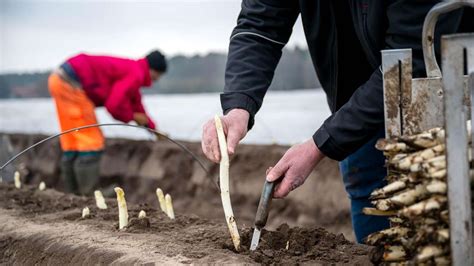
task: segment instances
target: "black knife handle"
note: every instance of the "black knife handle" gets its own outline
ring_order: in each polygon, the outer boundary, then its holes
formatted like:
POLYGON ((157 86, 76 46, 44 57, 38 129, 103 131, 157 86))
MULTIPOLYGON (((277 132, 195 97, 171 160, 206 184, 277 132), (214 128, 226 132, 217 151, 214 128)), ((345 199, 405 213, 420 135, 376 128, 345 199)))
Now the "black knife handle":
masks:
POLYGON ((263 228, 266 224, 269 212, 272 199, 273 196, 274 182, 270 182, 266 181, 265 182, 259 203, 254 224, 258 229, 263 228))

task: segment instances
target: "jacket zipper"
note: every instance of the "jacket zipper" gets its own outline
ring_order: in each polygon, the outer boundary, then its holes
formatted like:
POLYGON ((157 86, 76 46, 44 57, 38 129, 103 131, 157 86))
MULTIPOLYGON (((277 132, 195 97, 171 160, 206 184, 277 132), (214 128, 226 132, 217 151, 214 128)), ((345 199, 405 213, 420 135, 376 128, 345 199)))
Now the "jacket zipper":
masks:
POLYGON ((371 64, 375 67, 378 65, 378 60, 374 57, 371 46, 367 29, 367 23, 368 3, 365 1, 363 1, 362 6, 362 25, 361 23, 360 27, 362 30, 362 35, 363 35, 360 41, 362 46, 369 58, 371 64))
MULTIPOLYGON (((338 40, 337 27, 335 19, 333 19, 336 30, 335 29, 334 44, 335 49, 334 56, 333 73, 335 73, 334 76, 333 89, 332 102, 332 106, 331 111, 336 112, 337 106, 338 83, 338 48, 338 40)), ((334 7, 335 6, 331 5, 332 11, 334 15, 334 7)))

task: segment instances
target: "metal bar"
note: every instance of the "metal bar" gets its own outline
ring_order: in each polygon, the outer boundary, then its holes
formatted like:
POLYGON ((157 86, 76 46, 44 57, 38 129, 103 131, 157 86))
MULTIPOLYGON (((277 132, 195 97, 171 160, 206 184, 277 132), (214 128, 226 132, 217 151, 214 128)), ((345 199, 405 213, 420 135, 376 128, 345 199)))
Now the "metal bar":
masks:
MULTIPOLYGON (((90 128, 99 127, 103 127, 118 126, 136 128, 143 129, 147 131, 163 138, 178 146, 182 150, 193 158, 207 174, 210 174, 210 170, 205 167, 204 163, 200 160, 198 156, 196 155, 183 144, 156 130, 145 127, 144 126, 128 124, 120 123, 104 123, 100 124, 95 124, 87 125, 70 129, 50 136, 42 140, 37 142, 30 146, 26 148, 11 158, 2 165, 0 167, 0 175, 3 169, 19 157, 30 150, 48 141, 58 137, 65 134, 69 134, 78 131, 90 128)), ((220 190, 218 183, 214 180, 212 180, 215 187, 219 192, 220 190)), ((212 177, 209 175, 210 179, 212 177)))
POLYGON ((467 72, 468 76, 467 87, 467 91, 469 92, 470 100, 470 107, 471 117, 470 115, 471 123, 471 159, 474 155, 474 138, 472 121, 474 118, 474 48, 470 48, 472 49, 467 49, 467 67, 468 65, 467 72))
POLYGON ((411 85, 412 75, 411 66, 412 64, 411 49, 396 49, 394 50, 382 50, 382 66, 383 80, 384 102, 385 130, 387 137, 399 136, 403 134, 403 108, 409 106, 411 102, 411 85))
POLYGON ((461 1, 447 1, 436 4, 429 12, 425 18, 422 35, 422 44, 423 50, 424 60, 426 67, 427 77, 441 77, 441 73, 440 69, 436 60, 435 53, 434 43, 435 39, 435 27, 439 16, 464 6, 469 6, 474 7, 474 0, 465 0, 461 1))
POLYGON ((445 111, 446 145, 447 168, 448 178, 448 202, 450 222, 450 236, 452 263, 454 266, 463 265, 472 265, 472 232, 471 209, 470 181, 469 172, 468 149, 466 122, 466 112, 463 104, 464 100, 463 78, 464 66, 464 49, 468 46, 474 46, 474 36, 462 35, 451 35, 442 37, 442 57, 445 111))
POLYGON ((412 104, 413 91, 412 90, 412 54, 411 50, 404 50, 400 52, 399 68, 400 74, 400 96, 401 104, 400 102, 401 110, 402 128, 401 133, 404 134, 418 133, 413 129, 413 123, 410 123, 410 118, 408 115, 409 113, 407 112, 412 104))
POLYGON ((404 110, 405 118, 405 127, 404 132, 407 134, 416 134, 437 127, 442 127, 444 124, 443 89, 442 78, 417 78, 412 80, 412 99, 411 104, 407 110, 404 110))

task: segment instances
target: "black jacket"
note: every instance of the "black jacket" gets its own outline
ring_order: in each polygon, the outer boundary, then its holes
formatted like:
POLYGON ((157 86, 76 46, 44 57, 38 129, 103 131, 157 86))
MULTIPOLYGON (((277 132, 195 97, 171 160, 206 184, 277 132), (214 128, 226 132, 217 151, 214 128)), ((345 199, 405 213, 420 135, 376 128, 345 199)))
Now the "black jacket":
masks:
MULTIPOLYGON (((314 134, 313 138, 317 146, 326 156, 338 160, 342 160, 360 147, 384 127, 382 74, 380 68, 381 60, 380 51, 384 49, 413 48, 413 69, 415 77, 424 75, 424 66, 421 41, 423 22, 426 14, 437 1, 427 0, 367 0, 363 1, 349 0, 336 1, 324 0, 244 0, 237 24, 231 36, 225 79, 225 88, 221 98, 222 107, 225 113, 234 108, 246 109, 251 115, 249 129, 253 126, 254 117, 261 106, 265 94, 272 80, 275 68, 281 56, 282 49, 288 40, 297 17, 300 13, 309 50, 315 69, 326 95, 332 114, 314 134)), ((436 30, 439 43, 439 35, 455 32, 460 24, 461 12, 440 18, 436 30)))

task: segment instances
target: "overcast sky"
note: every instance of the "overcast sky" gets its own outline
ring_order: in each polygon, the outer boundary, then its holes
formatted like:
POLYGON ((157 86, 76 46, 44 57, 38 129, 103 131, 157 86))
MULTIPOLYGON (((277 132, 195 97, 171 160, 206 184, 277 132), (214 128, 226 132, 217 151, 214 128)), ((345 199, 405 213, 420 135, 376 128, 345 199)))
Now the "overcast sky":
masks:
MULTIPOLYGON (((50 69, 61 63, 64 59, 81 51, 132 57, 141 57, 154 48, 158 48, 169 55, 184 54, 205 54, 211 51, 226 52, 231 31, 235 25, 240 6, 240 0, 220 0, 208 1, 190 0, 186 1, 180 0, 157 1, 65 0, 48 1, 40 0, 0 0, 0 72, 36 71, 50 69)), ((295 26, 293 35, 288 45, 290 47, 297 45, 306 47, 300 19, 295 26)))

